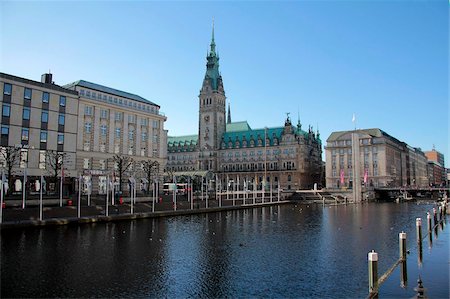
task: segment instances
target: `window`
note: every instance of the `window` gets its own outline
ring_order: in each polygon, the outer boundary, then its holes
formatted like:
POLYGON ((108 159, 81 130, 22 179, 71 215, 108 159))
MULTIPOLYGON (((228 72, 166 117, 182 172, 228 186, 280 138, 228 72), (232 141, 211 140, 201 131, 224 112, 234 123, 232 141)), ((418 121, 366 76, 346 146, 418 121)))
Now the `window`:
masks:
POLYGON ((83 150, 86 151, 90 151, 90 143, 89 141, 85 141, 83 146, 83 150))
POLYGON ((65 122, 65 116, 64 114, 60 114, 58 120, 58 124, 64 126, 65 122))
POLYGON ((90 169, 91 162, 89 158, 84 158, 83 163, 83 168, 86 169, 90 169))
POLYGON ((85 115, 87 116, 91 116, 92 114, 92 107, 90 106, 86 106, 85 109, 85 115))
POLYGON ((24 99, 31 100, 32 94, 32 90, 29 88, 25 88, 24 91, 24 99))
POLYGON ((8 136, 9 134, 9 126, 6 126, 2 125, 1 130, 1 135, 4 136, 8 136))
POLYGON ((128 132, 129 140, 133 140, 134 136, 134 132, 135 131, 131 130, 128 132))
POLYGON ((147 133, 146 132, 142 132, 141 134, 141 138, 142 142, 146 142, 147 140, 147 133))
POLYGON ((99 160, 100 169, 103 170, 107 169, 106 168, 106 164, 105 160, 101 159, 102 160, 99 160))
POLYGON ((89 133, 87 134, 91 133, 91 124, 90 122, 86 122, 85 125, 85 133, 89 133))
POLYGON ((108 114, 108 110, 104 109, 101 109, 100 114, 100 118, 107 119, 108 117, 107 118, 108 114))
POLYGON ((42 97, 42 102, 45 103, 49 103, 49 93, 47 92, 43 92, 42 97))
POLYGON ((107 134, 107 126, 105 125, 101 125, 101 134, 102 136, 106 136, 107 134))
POLYGON ((23 110, 23 120, 30 120, 30 108, 26 107, 24 107, 23 110))
POLYGON ((128 122, 131 123, 135 123, 135 116, 133 115, 128 115, 128 122))
POLYGON ((28 154, 28 149, 21 149, 20 154, 20 168, 27 168, 28 154))
POLYGON ((66 105, 66 97, 64 96, 60 96, 60 99, 59 104, 61 107, 65 107, 66 105))
POLYGON ((64 144, 64 134, 62 133, 58 133, 57 142, 59 144, 64 144))
POLYGON ((5 117, 10 117, 11 111, 11 109, 10 104, 6 104, 4 103, 2 107, 2 116, 5 117))
POLYGON ((90 91, 86 91, 86 97, 90 97, 91 96, 91 92, 90 91))
POLYGON ((40 136, 40 142, 44 142, 43 143, 47 142, 47 138, 48 134, 47 131, 41 131, 40 136))
POLYGON ((85 91, 84 90, 80 90, 80 95, 83 96, 85 95, 85 91))
POLYGON ((39 169, 45 169, 46 167, 46 152, 45 150, 41 150, 39 153, 39 169))
POLYGON ((121 128, 116 128, 115 131, 115 136, 116 138, 120 138, 121 136, 121 128))
POLYGON ((22 132, 21 139, 23 141, 28 141, 29 139, 29 129, 27 128, 22 128, 22 132))
POLYGON ((158 128, 159 126, 159 121, 155 121, 154 119, 153 124, 153 128, 158 128))
POLYGON ((142 118, 141 121, 141 125, 143 126, 147 126, 148 124, 148 119, 144 118, 142 118))
POLYGON ((95 99, 96 99, 96 92, 92 92, 92 98, 95 99))
POLYGON ((122 119, 122 113, 120 112, 115 112, 115 120, 117 121, 121 121, 122 119))
POLYGON ((41 122, 46 123, 48 123, 48 111, 42 111, 41 118, 41 122))
POLYGON ((12 85, 8 83, 4 83, 4 95, 11 95, 12 91, 12 85))

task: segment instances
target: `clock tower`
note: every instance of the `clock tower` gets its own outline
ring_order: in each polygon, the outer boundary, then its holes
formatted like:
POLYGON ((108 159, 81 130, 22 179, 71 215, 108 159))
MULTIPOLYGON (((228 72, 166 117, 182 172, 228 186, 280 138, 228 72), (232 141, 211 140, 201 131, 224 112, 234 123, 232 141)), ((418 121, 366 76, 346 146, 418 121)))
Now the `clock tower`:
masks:
POLYGON ((198 169, 216 171, 218 170, 218 160, 217 153, 221 143, 222 136, 225 132, 226 120, 225 121, 226 102, 226 98, 221 75, 219 71, 219 57, 215 50, 214 31, 214 25, 213 23, 212 34, 212 38, 210 46, 210 50, 207 56, 206 72, 200 92, 199 97, 199 125, 198 142, 200 154, 198 169))

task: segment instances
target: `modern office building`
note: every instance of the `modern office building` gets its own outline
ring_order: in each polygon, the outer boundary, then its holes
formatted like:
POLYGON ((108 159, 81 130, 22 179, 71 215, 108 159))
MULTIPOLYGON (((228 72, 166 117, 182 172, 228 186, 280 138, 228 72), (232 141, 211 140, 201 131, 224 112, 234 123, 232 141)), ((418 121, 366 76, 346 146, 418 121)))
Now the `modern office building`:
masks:
POLYGON ((231 180, 235 185, 239 184, 239 190, 256 188, 261 189, 264 184, 266 189, 273 188, 291 189, 312 188, 315 183, 320 184, 322 171, 321 148, 321 142, 319 132, 314 132, 310 126, 305 132, 299 122, 294 126, 288 114, 282 126, 252 129, 247 121, 231 122, 230 106, 226 120, 226 97, 222 77, 219 71, 219 57, 215 49, 214 32, 213 28, 210 50, 207 56, 206 70, 199 96, 199 128, 197 134, 185 136, 168 137, 168 156, 167 169, 176 173, 199 171, 209 171, 217 175, 223 189, 231 180))
POLYGON ((360 174, 361 182, 364 182, 366 186, 383 187, 393 187, 414 186, 423 187, 428 185, 427 170, 427 160, 424 153, 418 148, 412 147, 379 129, 375 128, 362 130, 334 132, 329 136, 325 149, 326 157, 326 184, 327 188, 351 188, 353 183, 352 144, 352 134, 355 133, 359 136, 359 148, 360 174))
POLYGON ((131 176, 136 179, 138 192, 147 189, 148 180, 141 163, 148 161, 157 162, 161 173, 163 172, 167 159, 167 132, 163 129, 166 118, 160 111, 160 106, 140 96, 83 80, 64 85, 64 88, 79 93, 78 116, 78 121, 75 127, 78 132, 76 150, 77 155, 76 166, 78 173, 83 175, 86 181, 91 182, 92 192, 102 194, 106 192, 107 175, 115 179, 116 189, 120 188, 119 181, 118 166, 112 157, 117 156, 127 159, 124 162, 133 161, 123 174, 122 181, 123 191, 128 191, 130 185, 126 183, 131 176))
POLYGON ((72 185, 72 178, 77 176, 76 165, 77 124, 78 106, 78 93, 72 90, 68 90, 53 83, 51 74, 42 75, 41 82, 27 79, 3 73, 0 73, 0 86, 2 95, 1 102, 2 107, 1 124, 1 146, 0 163, 3 171, 9 180, 9 187, 11 192, 22 192, 24 178, 25 174, 27 178, 27 186, 26 190, 32 193, 40 190, 39 180, 42 174, 46 179, 45 192, 59 192, 58 179, 64 167, 65 187, 69 192, 72 185))

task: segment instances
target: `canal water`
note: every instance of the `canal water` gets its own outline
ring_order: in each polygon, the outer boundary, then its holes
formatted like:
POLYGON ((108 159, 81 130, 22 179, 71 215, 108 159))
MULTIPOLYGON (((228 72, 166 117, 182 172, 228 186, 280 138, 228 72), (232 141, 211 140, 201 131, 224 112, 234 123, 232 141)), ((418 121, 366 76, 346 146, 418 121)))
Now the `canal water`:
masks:
MULTIPOLYGON (((289 204, 269 207, 177 217, 85 225, 3 230, 1 234, 1 297, 85 297, 214 298, 221 297, 244 298, 254 297, 271 298, 364 298, 368 295, 367 253, 375 248, 379 255, 379 270, 380 276, 399 259, 398 234, 402 230, 408 233, 408 248, 415 247, 415 218, 421 216, 425 225, 426 211, 432 208, 431 204, 401 203, 378 203, 372 204, 337 206, 305 205, 289 204)), ((410 274, 411 290, 395 292, 400 288, 397 278, 386 281, 387 296, 409 298, 416 278, 410 274)), ((446 270, 428 274, 448 279, 448 252, 438 257, 446 270)), ((448 297, 448 285, 429 290, 430 298, 448 297)))

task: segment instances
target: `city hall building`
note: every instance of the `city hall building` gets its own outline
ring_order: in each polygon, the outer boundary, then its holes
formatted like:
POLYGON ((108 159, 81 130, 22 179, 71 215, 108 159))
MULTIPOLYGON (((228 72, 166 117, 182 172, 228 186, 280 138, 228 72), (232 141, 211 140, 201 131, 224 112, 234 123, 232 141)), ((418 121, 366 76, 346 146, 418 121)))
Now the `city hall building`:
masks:
POLYGON ((295 126, 288 115, 281 126, 255 129, 251 128, 247 121, 231 122, 230 105, 226 119, 226 97, 222 77, 219 71, 219 57, 216 53, 213 28, 210 50, 207 55, 206 72, 200 92, 199 99, 199 128, 196 134, 185 136, 168 136, 168 153, 167 170, 179 175, 200 172, 212 172, 220 180, 219 184, 224 188, 231 181, 235 184, 239 183, 239 189, 243 190, 245 184, 250 189, 254 186, 260 190, 264 184, 267 190, 271 187, 291 190, 307 188, 313 188, 315 183, 320 184, 322 167, 322 148, 319 132, 314 132, 310 126, 307 131, 303 130, 299 120, 295 126))

